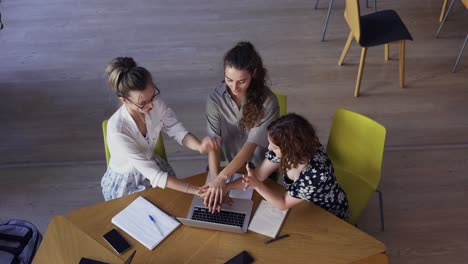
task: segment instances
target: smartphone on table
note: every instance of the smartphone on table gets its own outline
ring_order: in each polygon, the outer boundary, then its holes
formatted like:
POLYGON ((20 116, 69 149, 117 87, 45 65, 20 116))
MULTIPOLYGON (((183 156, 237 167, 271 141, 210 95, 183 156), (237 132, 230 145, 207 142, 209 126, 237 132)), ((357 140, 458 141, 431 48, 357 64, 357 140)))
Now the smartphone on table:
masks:
POLYGON ((253 262, 254 260, 252 256, 246 251, 242 251, 242 252, 232 258, 226 262, 224 263, 227 264, 249 264, 253 262))
POLYGON ((115 229, 110 230, 110 231, 103 235, 103 237, 109 244, 119 255, 131 248, 131 246, 127 240, 115 229))

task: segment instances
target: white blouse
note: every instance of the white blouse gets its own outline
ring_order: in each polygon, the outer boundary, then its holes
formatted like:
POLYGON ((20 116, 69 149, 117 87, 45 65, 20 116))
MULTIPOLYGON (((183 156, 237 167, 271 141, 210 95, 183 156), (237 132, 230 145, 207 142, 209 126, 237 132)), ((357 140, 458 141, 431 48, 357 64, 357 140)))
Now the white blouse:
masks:
POLYGON ((110 118, 107 125, 107 142, 111 157, 110 159, 109 166, 113 171, 124 174, 129 173, 135 170, 139 171, 144 177, 148 179, 153 187, 157 187, 166 188, 168 173, 161 170, 153 159, 154 151, 161 130, 174 139, 182 146, 182 141, 188 132, 177 118, 173 110, 167 106, 160 96, 154 103, 154 108, 145 115, 145 121, 147 128, 147 139, 142 135, 133 119, 124 104, 110 118))

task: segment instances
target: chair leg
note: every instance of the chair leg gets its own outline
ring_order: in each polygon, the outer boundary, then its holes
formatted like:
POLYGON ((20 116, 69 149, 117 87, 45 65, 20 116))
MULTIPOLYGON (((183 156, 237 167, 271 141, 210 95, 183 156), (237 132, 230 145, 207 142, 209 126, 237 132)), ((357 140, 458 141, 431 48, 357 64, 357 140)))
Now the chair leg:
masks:
POLYGON ((464 51, 466 44, 468 40, 468 33, 466 37, 463 45, 458 56, 455 64, 452 71, 454 74, 457 71, 458 65, 464 51))
POLYGON ((325 39, 326 32, 328 24, 329 19, 331 12, 332 8, 333 0, 329 0, 329 6, 325 22, 323 29, 322 37, 321 41, 324 41, 325 39))
POLYGON ((368 48, 363 47, 362 49, 361 56, 358 73, 355 90, 354 96, 357 97, 359 96, 360 87, 361 83, 362 75, 364 67, 365 60, 367 49, 368 48))
POLYGON ((338 65, 342 65, 344 60, 346 56, 353 39, 353 34, 351 31, 350 33, 346 43, 341 55, 340 59, 339 60, 338 65))
POLYGON ((383 200, 382 193, 381 191, 377 189, 376 192, 378 193, 379 197, 380 216, 381 222, 381 231, 384 231, 384 223, 383 206, 383 200))
MULTIPOLYGON (((316 3, 314 9, 317 9, 319 1, 320 0, 316 0, 316 3)), ((447 1, 448 0, 446 0, 446 1, 447 1)))
POLYGON ((366 0, 366 8, 369 8, 369 2, 370 1, 366 0))
POLYGON ((438 36, 448 16, 448 15, 452 8, 455 1, 456 0, 452 0, 446 13, 445 14, 445 15, 442 21, 439 26, 438 30, 435 36, 437 39, 438 37, 438 36))
POLYGON ((405 40, 401 40, 400 42, 399 61, 399 68, 400 86, 402 88, 404 88, 404 76, 405 58, 405 40))
POLYGON ((445 11, 447 6, 448 0, 444 0, 440 15, 439 19, 439 23, 442 22, 443 18, 445 14, 445 11))
POLYGON ((387 63, 389 59, 389 45, 388 43, 384 45, 384 59, 387 63))
POLYGON ((349 47, 351 46, 351 42, 353 42, 353 37, 354 39, 353 32, 349 32, 348 40, 347 40, 344 49, 343 47, 343 52, 341 52, 341 56, 339 62, 338 60, 338 65, 343 65, 344 58, 346 57, 346 54, 348 54, 349 47))

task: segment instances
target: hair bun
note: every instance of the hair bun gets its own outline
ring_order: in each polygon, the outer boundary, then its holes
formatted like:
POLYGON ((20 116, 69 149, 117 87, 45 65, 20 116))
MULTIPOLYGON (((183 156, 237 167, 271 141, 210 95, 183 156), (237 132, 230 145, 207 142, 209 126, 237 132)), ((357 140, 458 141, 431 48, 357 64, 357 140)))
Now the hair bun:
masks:
POLYGON ((133 69, 137 67, 137 65, 133 58, 129 57, 117 57, 110 62, 106 68, 106 73, 108 81, 111 87, 112 88, 118 92, 118 87, 122 76, 129 72, 133 69))
POLYGON ((237 47, 242 48, 247 48, 253 50, 255 49, 252 43, 251 43, 247 41, 241 41, 243 42, 238 42, 236 45, 237 47))
POLYGON ((130 70, 135 67, 137 67, 137 65, 133 58, 129 57, 117 57, 110 63, 113 64, 115 68, 121 68, 121 70, 129 71, 130 70))

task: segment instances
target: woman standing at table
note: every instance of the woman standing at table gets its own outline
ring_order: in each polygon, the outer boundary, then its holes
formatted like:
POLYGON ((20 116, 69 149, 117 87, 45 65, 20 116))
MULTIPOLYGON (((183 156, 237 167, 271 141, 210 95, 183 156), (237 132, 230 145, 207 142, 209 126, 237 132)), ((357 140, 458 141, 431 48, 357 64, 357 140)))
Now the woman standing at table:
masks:
POLYGON ((276 97, 266 84, 267 72, 263 65, 262 59, 254 47, 250 42, 239 42, 224 55, 224 81, 210 95, 207 101, 206 110, 207 127, 209 136, 219 139, 221 147, 209 153, 209 172, 211 176, 211 182, 204 187, 208 189, 205 198, 205 203, 213 213, 215 209, 219 209, 226 191, 224 189, 231 176, 245 165, 249 160, 258 165, 264 159, 268 144, 266 130, 267 126, 279 116, 279 107, 276 97), (226 167, 221 170, 221 165, 226 167))
POLYGON ((218 147, 216 141, 206 137, 200 142, 196 137, 186 130, 173 111, 160 97, 160 92, 153 82, 151 74, 144 67, 139 67, 133 59, 128 57, 117 57, 107 67, 106 72, 109 85, 116 93, 122 105, 110 118, 107 125, 107 142, 111 156, 108 168, 101 182, 102 190, 105 200, 109 200, 154 187, 167 188, 198 195, 202 193, 198 187, 176 178, 174 171, 168 162, 153 153, 161 130, 181 144, 190 149, 202 153, 206 153, 218 147))
POLYGON ((280 210, 291 208, 304 200, 311 202, 346 221, 349 216, 348 200, 345 193, 338 183, 334 174, 333 166, 325 151, 324 147, 320 144, 313 127, 306 119, 296 114, 287 114, 271 123, 268 128, 269 149, 263 162, 257 169, 247 168, 247 174, 237 181, 228 184, 227 190, 231 189, 252 187, 264 198, 280 210), (275 171, 279 166, 287 191, 283 193, 276 192, 268 188, 263 182, 271 172, 275 171))

